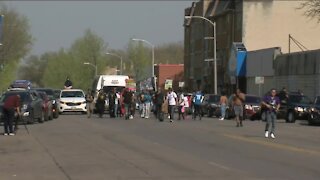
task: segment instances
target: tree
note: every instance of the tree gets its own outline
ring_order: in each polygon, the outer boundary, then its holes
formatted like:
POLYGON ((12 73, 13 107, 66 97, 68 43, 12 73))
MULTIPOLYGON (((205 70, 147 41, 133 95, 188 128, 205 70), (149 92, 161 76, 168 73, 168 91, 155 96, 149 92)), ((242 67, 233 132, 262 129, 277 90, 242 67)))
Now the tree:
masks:
MULTIPOLYGON (((127 53, 128 51, 128 63, 126 63, 126 67, 130 67, 129 70, 130 71, 131 71, 137 81, 144 79, 148 77, 151 77, 151 68, 147 68, 150 67, 151 67, 151 53, 150 50, 144 47, 142 42, 137 42, 129 41, 128 48, 127 53), (148 57, 147 52, 150 52, 149 54, 150 54, 148 57)), ((126 69, 126 71, 128 71, 127 68, 126 69)))
POLYGON ((3 2, 0 6, 0 11, 2 15, 4 15, 2 31, 2 36, 1 43, 3 44, 0 48, 0 64, 2 68, 0 70, 0 89, 3 90, 8 87, 8 86, 16 77, 16 72, 19 63, 22 58, 27 55, 30 50, 32 46, 33 39, 30 30, 28 19, 24 16, 20 14, 14 9, 9 9, 3 2))
POLYGON ((308 0, 308 1, 301 3, 300 7, 297 9, 303 9, 305 10, 304 15, 310 18, 315 19, 316 19, 319 24, 320 22, 320 0, 308 0))

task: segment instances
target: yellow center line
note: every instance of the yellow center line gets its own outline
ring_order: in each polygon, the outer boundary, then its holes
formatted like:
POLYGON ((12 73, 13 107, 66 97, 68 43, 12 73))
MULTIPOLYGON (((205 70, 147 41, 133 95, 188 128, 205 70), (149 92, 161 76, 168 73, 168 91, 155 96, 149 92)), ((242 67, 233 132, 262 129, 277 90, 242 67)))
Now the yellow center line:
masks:
POLYGON ((265 146, 276 148, 289 151, 301 153, 305 153, 312 154, 320 156, 320 151, 313 150, 302 148, 291 146, 283 144, 280 144, 268 141, 264 141, 255 139, 252 139, 245 137, 237 135, 225 134, 223 134, 223 136, 234 139, 242 141, 248 142, 265 146))

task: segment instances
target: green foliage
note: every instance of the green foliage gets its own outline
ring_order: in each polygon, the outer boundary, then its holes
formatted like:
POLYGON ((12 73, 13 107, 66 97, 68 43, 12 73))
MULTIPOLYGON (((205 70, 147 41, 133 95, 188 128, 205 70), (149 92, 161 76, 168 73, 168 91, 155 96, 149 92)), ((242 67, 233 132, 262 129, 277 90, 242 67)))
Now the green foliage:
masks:
POLYGON ((183 42, 178 42, 174 43, 170 43, 155 47, 155 63, 158 64, 162 63, 163 64, 183 64, 184 62, 184 51, 183 42))
POLYGON ((3 31, 1 42, 3 44, 0 48, 0 65, 4 67, 0 72, 1 75, 0 80, 0 89, 6 89, 11 82, 16 78, 16 74, 18 66, 17 65, 22 58, 29 52, 32 45, 33 40, 31 35, 28 21, 26 17, 18 13, 15 9, 11 9, 7 7, 4 3, 0 3, 0 11, 3 16, 4 14, 3 23, 3 27, 2 31, 3 31))

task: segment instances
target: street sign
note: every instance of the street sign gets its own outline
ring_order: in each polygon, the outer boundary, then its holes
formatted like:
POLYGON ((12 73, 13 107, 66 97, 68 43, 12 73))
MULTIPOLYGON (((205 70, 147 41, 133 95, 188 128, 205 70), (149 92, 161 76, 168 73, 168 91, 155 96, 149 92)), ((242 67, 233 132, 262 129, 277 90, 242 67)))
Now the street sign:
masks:
POLYGON ((185 83, 183 82, 179 82, 179 87, 182 88, 184 87, 185 83))
POLYGON ((257 77, 259 76, 255 77, 255 84, 264 84, 264 77, 257 77))

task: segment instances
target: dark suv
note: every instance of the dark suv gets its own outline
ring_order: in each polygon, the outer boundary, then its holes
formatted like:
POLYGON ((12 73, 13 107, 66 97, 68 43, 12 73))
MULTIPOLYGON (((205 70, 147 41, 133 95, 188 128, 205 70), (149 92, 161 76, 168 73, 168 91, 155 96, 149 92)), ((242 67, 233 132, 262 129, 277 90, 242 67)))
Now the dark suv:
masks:
POLYGON ((285 119, 287 123, 293 123, 297 120, 295 119, 300 119, 307 120, 308 116, 308 112, 312 103, 312 101, 306 96, 301 94, 295 93, 291 93, 286 100, 281 101, 281 104, 279 110, 277 114, 277 117, 281 119, 285 119))

